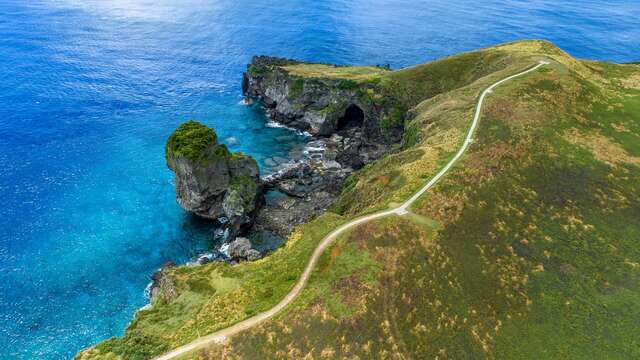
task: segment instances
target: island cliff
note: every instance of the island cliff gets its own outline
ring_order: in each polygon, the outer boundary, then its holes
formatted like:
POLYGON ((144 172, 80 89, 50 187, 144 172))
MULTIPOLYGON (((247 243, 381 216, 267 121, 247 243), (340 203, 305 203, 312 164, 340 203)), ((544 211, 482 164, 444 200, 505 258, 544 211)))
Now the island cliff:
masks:
POLYGON ((268 116, 274 121, 310 134, 312 138, 308 145, 303 159, 284 164, 274 173, 264 178, 265 189, 273 189, 285 195, 267 203, 265 210, 259 213, 256 220, 255 229, 260 230, 266 229, 284 237, 288 236, 296 225, 307 222, 322 213, 333 204, 340 194, 344 182, 350 174, 384 155, 401 142, 404 126, 405 110, 392 98, 384 99, 382 95, 386 88, 380 83, 383 76, 390 73, 389 68, 374 66, 354 67, 305 63, 288 59, 266 56, 254 56, 243 75, 242 88, 248 102, 259 101, 268 116))
POLYGON ((217 221, 224 230, 224 240, 231 242, 236 236, 266 231, 286 239, 296 225, 310 221, 333 205, 340 194, 346 178, 356 170, 388 153, 402 141, 405 116, 404 106, 392 96, 386 96, 394 82, 382 79, 392 72, 386 67, 372 66, 354 67, 306 63, 275 57, 255 56, 243 74, 242 89, 248 102, 259 101, 268 116, 274 121, 309 133, 312 137, 302 158, 283 163, 272 173, 260 180, 257 166, 254 160, 243 154, 231 154, 223 144, 218 144, 215 132, 203 125, 193 121, 183 124, 168 139, 166 149, 167 165, 177 174, 175 179, 177 201, 184 209, 202 217, 217 221), (274 190, 279 195, 264 203, 264 193, 274 190))
POLYGON ((398 142, 401 138, 403 127, 404 112, 397 114, 396 104, 392 101, 384 101, 381 96, 382 88, 379 84, 381 77, 390 71, 386 68, 373 66, 363 67, 353 67, 304 63, 293 60, 266 56, 254 56, 243 76, 242 88, 246 98, 261 101, 268 116, 276 122, 307 132, 316 137, 329 137, 334 134, 340 134, 347 141, 339 149, 339 155, 336 160, 346 166, 358 169, 365 163, 377 158, 388 149, 391 144, 398 142), (389 121, 393 117, 397 117, 396 121, 389 121))
POLYGON ((251 225, 256 212, 263 200, 258 166, 254 159, 242 153, 231 153, 224 144, 218 144, 215 131, 196 121, 188 121, 180 126, 168 139, 165 150, 168 167, 175 172, 175 184, 177 201, 184 209, 202 217, 218 221, 233 237, 246 227, 251 225))

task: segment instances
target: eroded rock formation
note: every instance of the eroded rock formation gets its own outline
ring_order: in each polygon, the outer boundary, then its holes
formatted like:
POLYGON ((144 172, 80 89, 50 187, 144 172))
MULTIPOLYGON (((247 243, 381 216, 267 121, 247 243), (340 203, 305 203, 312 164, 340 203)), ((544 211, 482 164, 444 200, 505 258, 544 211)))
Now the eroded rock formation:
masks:
MULTIPOLYGON (((382 123, 394 110, 390 104, 380 103, 371 100, 371 96, 380 90, 375 82, 361 82, 333 77, 306 77, 290 74, 291 66, 308 65, 294 60, 265 56, 256 56, 248 66, 243 78, 242 87, 248 102, 259 100, 267 114, 273 121, 310 133, 313 138, 306 147, 305 156, 302 160, 281 165, 277 172, 264 178, 265 188, 277 190, 284 196, 271 197, 266 206, 257 216, 255 228, 259 230, 267 229, 283 237, 287 236, 296 225, 309 221, 329 208, 339 195, 345 180, 351 173, 387 153, 395 143, 399 142, 402 132, 402 127, 382 127, 382 123)), ((341 67, 326 65, 329 70, 341 67)))
POLYGON ((218 144, 215 132, 201 123, 190 121, 183 124, 171 135, 166 144, 166 159, 168 167, 175 172, 175 184, 177 201, 184 209, 202 217, 216 220, 228 228, 232 236, 238 233, 243 227, 251 225, 256 212, 263 198, 258 166, 254 159, 242 153, 231 153, 224 144, 218 144))

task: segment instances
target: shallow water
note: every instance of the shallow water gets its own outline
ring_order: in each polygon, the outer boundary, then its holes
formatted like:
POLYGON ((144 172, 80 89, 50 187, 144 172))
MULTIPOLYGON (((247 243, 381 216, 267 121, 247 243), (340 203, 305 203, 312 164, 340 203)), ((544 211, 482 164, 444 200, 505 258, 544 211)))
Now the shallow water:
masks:
POLYGON ((216 128, 220 139, 236 138, 238 144, 231 148, 257 156, 262 166, 270 156, 285 156, 303 140, 287 130, 265 126, 264 116, 256 109, 239 104, 241 73, 253 54, 272 54, 309 60, 347 64, 390 64, 395 68, 518 38, 546 38, 578 57, 624 62, 640 60, 640 3, 633 1, 486 1, 480 4, 457 0, 416 1, 294 1, 266 2, 251 1, 49 0, 1 0, 0 5, 0 287, 0 359, 69 358, 81 348, 122 332, 135 310, 146 303, 143 292, 152 272, 167 261, 183 262, 210 246, 210 226, 184 213, 175 203, 171 175, 164 164, 163 145, 168 135, 181 122, 192 117, 216 128))

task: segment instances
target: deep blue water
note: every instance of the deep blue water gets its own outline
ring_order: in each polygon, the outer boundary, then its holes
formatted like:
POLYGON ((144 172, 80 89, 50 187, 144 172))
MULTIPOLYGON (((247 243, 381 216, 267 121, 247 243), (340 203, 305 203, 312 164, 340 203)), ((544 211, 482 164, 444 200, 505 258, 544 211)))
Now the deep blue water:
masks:
POLYGON ((181 122, 192 117, 215 127, 221 139, 236 137, 240 144, 231 149, 245 151, 261 160, 274 155, 284 155, 300 140, 286 130, 264 127, 265 119, 257 110, 239 105, 241 73, 253 54, 272 54, 322 62, 378 64, 389 63, 395 68, 522 37, 549 39, 577 57, 623 62, 640 60, 640 1, 622 1, 485 1, 480 3, 460 0, 409 1, 266 1, 34 0, 0 0, 0 240, 0 359, 70 358, 80 349, 108 337, 121 334, 136 309, 147 303, 142 292, 152 272, 169 259, 180 263, 210 246, 210 226, 184 213, 175 203, 170 173, 164 164, 163 145, 168 135, 181 122))

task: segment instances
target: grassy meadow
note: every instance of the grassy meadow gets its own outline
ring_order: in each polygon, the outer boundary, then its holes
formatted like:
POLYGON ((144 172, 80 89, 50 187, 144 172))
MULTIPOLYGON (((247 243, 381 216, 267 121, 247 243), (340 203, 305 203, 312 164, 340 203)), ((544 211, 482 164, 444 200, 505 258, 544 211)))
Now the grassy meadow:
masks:
POLYGON ((408 110, 404 118, 405 138, 395 151, 350 176, 337 203, 325 215, 297 228, 283 247, 257 262, 231 266, 219 263, 173 269, 171 275, 178 289, 179 298, 138 313, 123 337, 111 339, 78 356, 82 358, 146 359, 272 307, 291 289, 316 244, 332 229, 354 217, 402 202, 427 181, 457 151, 469 126, 479 94, 492 83, 534 65, 541 58, 552 63, 497 88, 487 98, 473 145, 452 170, 411 208, 412 214, 365 224, 341 237, 323 256, 301 297, 275 318, 230 339, 228 343, 192 353, 184 358, 309 359, 351 358, 412 359, 520 358, 525 359, 640 358, 640 220, 640 66, 575 60, 548 42, 522 41, 481 50, 375 76, 381 96, 408 110))

